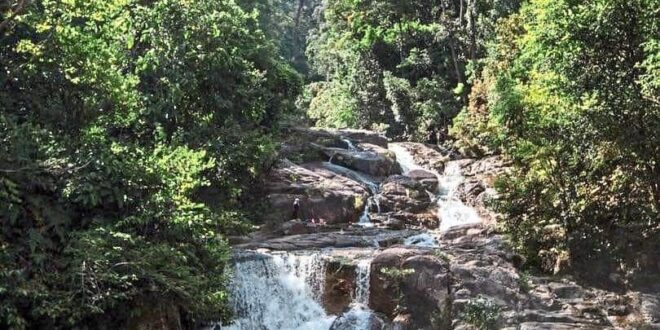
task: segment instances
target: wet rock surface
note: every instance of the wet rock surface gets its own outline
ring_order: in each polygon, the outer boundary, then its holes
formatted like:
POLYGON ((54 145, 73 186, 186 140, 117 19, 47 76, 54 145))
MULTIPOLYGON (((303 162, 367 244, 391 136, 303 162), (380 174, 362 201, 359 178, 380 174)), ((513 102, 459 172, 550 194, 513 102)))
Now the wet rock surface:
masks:
MULTIPOLYGON (((599 289, 577 281, 568 276, 539 276, 522 271, 525 262, 494 229, 499 215, 488 208, 489 201, 499 197, 493 188, 495 177, 507 172, 509 164, 500 155, 479 159, 463 159, 450 151, 419 143, 395 143, 408 151, 418 166, 399 176, 400 166, 387 148, 387 138, 367 131, 291 129, 292 136, 281 152, 293 161, 281 160, 263 183, 268 208, 263 219, 273 225, 250 237, 232 237, 235 251, 264 250, 285 253, 327 253, 329 257, 324 267, 319 302, 327 314, 337 317, 327 326, 334 330, 355 329, 424 329, 475 329, 475 317, 495 329, 660 329, 660 289, 657 284, 644 289, 618 288, 614 290, 599 289), (446 230, 428 231, 439 226, 438 196, 427 193, 437 191, 447 180, 441 181, 436 174, 457 167, 464 177, 452 197, 477 211, 483 222, 446 230), (353 308, 356 288, 356 261, 372 258, 369 279, 369 311, 353 308), (362 228, 354 226, 366 215, 376 228, 362 228), (298 197, 301 209, 295 214, 291 204, 298 197), (328 167, 330 157, 334 165, 328 167), (320 220, 311 224, 310 219, 320 220)), ((262 258, 258 253, 234 253, 234 261, 262 258)))
POLYGON ((381 184, 380 190, 379 203, 382 211, 386 212, 391 211, 400 211, 414 213, 424 211, 430 206, 432 201, 424 186, 420 183, 407 176, 396 175, 388 178, 381 184))
POLYGON ((315 250, 327 248, 340 248, 363 247, 371 248, 376 247, 384 247, 401 243, 405 238, 419 233, 418 231, 408 230, 398 230, 394 231, 390 230, 374 228, 355 228, 349 230, 310 234, 306 235, 297 235, 273 238, 264 240, 258 239, 252 242, 236 245, 234 247, 240 249, 263 249, 287 251, 306 250, 315 250))
POLYGON ((348 150, 337 148, 327 148, 323 149, 324 154, 330 159, 332 163, 338 165, 364 173, 376 177, 383 177, 398 173, 400 173, 400 169, 393 154, 385 149, 379 147, 375 147, 370 150, 365 151, 359 150, 348 150))
POLYGON ((353 222, 357 221, 368 196, 370 192, 358 182, 333 172, 325 168, 319 163, 310 163, 303 166, 297 165, 289 161, 284 160, 270 173, 264 186, 267 205, 264 215, 264 221, 279 224, 292 219, 320 219, 329 224, 353 222), (293 205, 296 198, 301 202, 297 213, 293 205))

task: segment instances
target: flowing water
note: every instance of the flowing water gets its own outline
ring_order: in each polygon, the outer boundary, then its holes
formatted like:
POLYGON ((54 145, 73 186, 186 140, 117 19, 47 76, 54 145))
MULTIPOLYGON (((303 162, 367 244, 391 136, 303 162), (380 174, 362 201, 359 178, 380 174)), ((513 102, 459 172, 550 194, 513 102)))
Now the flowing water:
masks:
POLYGON ((340 140, 346 144, 349 151, 360 151, 360 149, 356 146, 354 144, 350 139, 343 137, 342 136, 340 140))
POLYGON ((334 324, 338 329, 367 330, 374 329, 371 322, 374 316, 373 312, 368 306, 369 303, 371 259, 363 259, 358 261, 356 268, 355 289, 350 310, 339 317, 334 324))
POLYGON ((325 274, 325 264, 323 256, 317 253, 299 255, 290 253, 272 254, 261 253, 249 259, 240 261, 235 264, 232 282, 230 287, 231 303, 236 317, 233 324, 219 327, 226 330, 328 330, 334 321, 336 317, 328 315, 318 301, 324 284, 325 274))
POLYGON ((325 280, 325 259, 322 253, 254 253, 235 262, 233 279, 230 286, 231 304, 237 316, 231 325, 216 324, 206 329, 211 330, 328 330, 335 324, 339 324, 341 329, 368 330, 373 313, 368 307, 371 259, 360 259, 356 266, 355 289, 350 309, 339 318, 327 314, 319 302, 321 297, 325 280))
POLYGON ((438 178, 439 185, 436 194, 438 208, 437 211, 441 223, 439 228, 440 232, 444 232, 453 229, 482 223, 482 220, 474 208, 466 205, 457 197, 457 188, 464 182, 465 178, 462 174, 459 162, 448 162, 442 175, 433 170, 424 168, 416 163, 413 156, 406 148, 399 144, 391 144, 389 149, 394 152, 401 167, 404 174, 414 170, 425 170, 435 174, 438 178))
POLYGON ((358 226, 365 227, 373 227, 374 225, 371 221, 369 214, 372 209, 376 208, 378 213, 380 213, 380 206, 378 202, 378 196, 380 192, 379 183, 374 179, 366 175, 348 168, 328 162, 324 162, 323 166, 331 171, 354 180, 360 183, 370 191, 371 195, 365 204, 365 208, 359 220, 358 226))
MULTIPOLYGON (((369 308, 371 259, 358 260, 356 268, 355 289, 349 311, 338 317, 326 313, 320 303, 321 296, 325 282, 325 271, 326 257, 319 252, 290 253, 244 252, 249 256, 236 259, 232 281, 230 286, 231 302, 235 315, 235 321, 229 325, 214 325, 208 329, 237 330, 328 330, 332 328, 358 330, 381 329, 380 323, 375 323, 375 314, 369 308)), ((464 225, 482 222, 475 210, 462 203, 456 196, 456 190, 464 180, 459 164, 450 162, 442 175, 432 171, 438 176, 439 188, 435 193, 438 203, 438 213, 441 220, 441 231, 464 225)), ((323 166, 334 172, 360 182, 372 193, 359 224, 372 227, 368 212, 374 208, 379 209, 377 196, 379 192, 379 185, 377 181, 363 174, 327 161, 323 166)), ((390 148, 396 155, 404 174, 412 170, 425 169, 414 162, 411 154, 402 146, 394 144, 390 148)), ((438 247, 438 242, 433 233, 429 232, 407 238, 404 243, 411 246, 438 247)), ((356 147, 347 140, 349 150, 356 147)))

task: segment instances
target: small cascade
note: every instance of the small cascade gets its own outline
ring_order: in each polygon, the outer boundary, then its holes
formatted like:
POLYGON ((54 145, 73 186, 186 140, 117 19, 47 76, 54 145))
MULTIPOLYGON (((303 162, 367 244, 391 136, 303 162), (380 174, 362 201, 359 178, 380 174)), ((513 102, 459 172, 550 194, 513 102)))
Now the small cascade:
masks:
POLYGON ((371 259, 363 259, 358 262, 356 270, 356 289, 354 295, 354 304, 358 304, 364 306, 368 306, 369 300, 370 279, 371 263, 371 259))
MULTIPOLYGON (((325 263, 322 255, 318 253, 300 255, 289 253, 267 254, 263 252, 249 258, 236 263, 230 288, 231 301, 236 317, 234 323, 230 325, 220 326, 221 330, 278 330, 282 329, 301 330, 328 330, 336 317, 327 315, 318 301, 323 288, 325 276, 325 263)), ((218 329, 214 326, 208 329, 218 329)))
POLYGON ((422 234, 411 236, 404 240, 404 245, 408 246, 431 247, 431 248, 440 246, 437 240, 432 234, 426 233, 422 233, 422 234))
POLYGON ((340 140, 346 144, 349 151, 360 151, 360 149, 356 146, 354 144, 351 140, 345 137, 341 137, 340 140))
POLYGON ((366 175, 361 173, 339 165, 334 164, 330 162, 324 162, 323 166, 327 169, 338 174, 345 176, 354 180, 360 183, 368 189, 374 195, 378 192, 379 188, 379 184, 372 178, 366 175))
POLYGON ((438 178, 439 183, 436 195, 438 210, 438 216, 441 221, 439 232, 445 232, 451 229, 461 227, 482 223, 482 220, 475 209, 464 204, 457 195, 457 188, 464 182, 465 178, 462 174, 460 166, 458 162, 448 162, 442 175, 433 170, 424 168, 418 165, 409 151, 401 145, 397 144, 390 144, 389 149, 394 152, 404 174, 413 170, 422 169, 434 173, 438 178))
POLYGON ((402 174, 406 174, 414 170, 427 170, 415 162, 414 158, 406 148, 401 145, 397 144, 390 144, 388 149, 394 152, 396 156, 397 161, 402 170, 402 174))
POLYGON ((369 214, 371 209, 375 207, 380 215, 380 206, 378 200, 378 196, 380 192, 379 184, 373 179, 364 174, 358 172, 345 167, 328 162, 323 162, 324 167, 334 172, 352 179, 359 182, 369 190, 371 194, 366 203, 365 208, 361 216, 357 225, 363 227, 373 227, 374 225, 371 221, 369 214))
POLYGON ((374 329, 378 327, 373 323, 374 317, 374 312, 368 307, 369 303, 370 277, 371 265, 372 259, 359 260, 356 268, 355 289, 353 296, 353 300, 351 304, 351 309, 338 318, 333 325, 333 328, 359 330, 374 329))
POLYGON ((444 173, 440 178, 439 182, 438 207, 438 213, 441 220, 440 231, 444 232, 454 228, 462 227, 482 223, 482 220, 475 209, 464 204, 457 196, 457 189, 465 179, 461 172, 461 169, 458 162, 450 162, 446 164, 444 173))

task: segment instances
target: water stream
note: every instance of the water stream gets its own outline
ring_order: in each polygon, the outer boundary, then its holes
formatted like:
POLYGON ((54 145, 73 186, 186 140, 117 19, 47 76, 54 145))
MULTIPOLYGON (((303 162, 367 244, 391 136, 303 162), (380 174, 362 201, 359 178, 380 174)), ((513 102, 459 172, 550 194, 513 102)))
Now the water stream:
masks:
MULTIPOLYGON (((356 266, 355 288, 349 310, 338 317, 326 313, 320 302, 325 283, 326 263, 327 254, 306 251, 301 253, 283 252, 242 252, 250 255, 236 260, 230 287, 231 304, 235 313, 235 321, 229 325, 216 324, 207 329, 220 330, 359 330, 381 329, 382 325, 369 307, 371 257, 358 260, 356 266)), ((434 193, 438 202, 438 214, 441 219, 440 231, 481 222, 475 210, 461 202, 456 195, 457 188, 464 180, 459 164, 450 162, 442 175, 431 170, 439 179, 439 189, 434 193)), ((377 198, 379 191, 379 182, 364 174, 326 161, 324 167, 334 172, 357 181, 369 189, 371 195, 358 225, 367 227, 373 226, 368 213, 374 208, 379 209, 377 198)), ((426 169, 416 163, 412 155, 402 145, 394 144, 389 147, 396 155, 404 174, 414 170, 426 169)), ((404 245, 430 247, 437 247, 439 243, 434 232, 428 232, 407 238, 404 245)), ((346 144, 351 149, 356 147, 347 139, 346 144)))
POLYGON ((357 224, 356 225, 363 227, 374 227, 369 214, 372 209, 376 208, 378 213, 380 213, 380 206, 378 202, 378 196, 380 192, 379 183, 373 178, 361 173, 345 167, 328 162, 324 162, 323 165, 327 169, 336 173, 354 180, 360 183, 370 191, 371 195, 366 201, 364 210, 357 224))
MULTIPOLYGON (((399 144, 391 144, 389 149, 395 153, 404 175, 413 170, 424 170, 432 173, 436 175, 438 179, 438 190, 435 192, 438 206, 437 212, 440 220, 440 232, 444 232, 453 229, 482 223, 482 220, 475 209, 463 203, 457 195, 457 189, 465 180, 459 163, 455 161, 451 161, 446 164, 443 174, 428 168, 424 168, 416 163, 413 156, 406 148, 399 144)), ((428 241, 423 243, 428 245, 428 241)))
MULTIPOLYGON (((295 254, 291 253, 257 253, 253 256, 235 263, 232 281, 230 286, 231 302, 235 314, 234 324, 219 327, 223 330, 328 330, 337 317, 326 314, 319 302, 325 279, 325 262, 322 254, 318 253, 295 254)), ((210 329, 217 329, 217 325, 213 325, 210 329)))

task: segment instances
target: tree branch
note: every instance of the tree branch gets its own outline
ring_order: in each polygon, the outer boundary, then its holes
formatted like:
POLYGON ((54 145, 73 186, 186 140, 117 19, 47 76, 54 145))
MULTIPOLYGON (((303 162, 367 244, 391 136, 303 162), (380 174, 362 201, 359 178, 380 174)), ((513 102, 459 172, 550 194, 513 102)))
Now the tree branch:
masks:
POLYGON ((5 30, 9 27, 10 23, 27 7, 28 1, 29 0, 19 0, 19 1, 11 12, 11 13, 8 18, 1 22, 0 23, 0 34, 3 34, 5 30))

